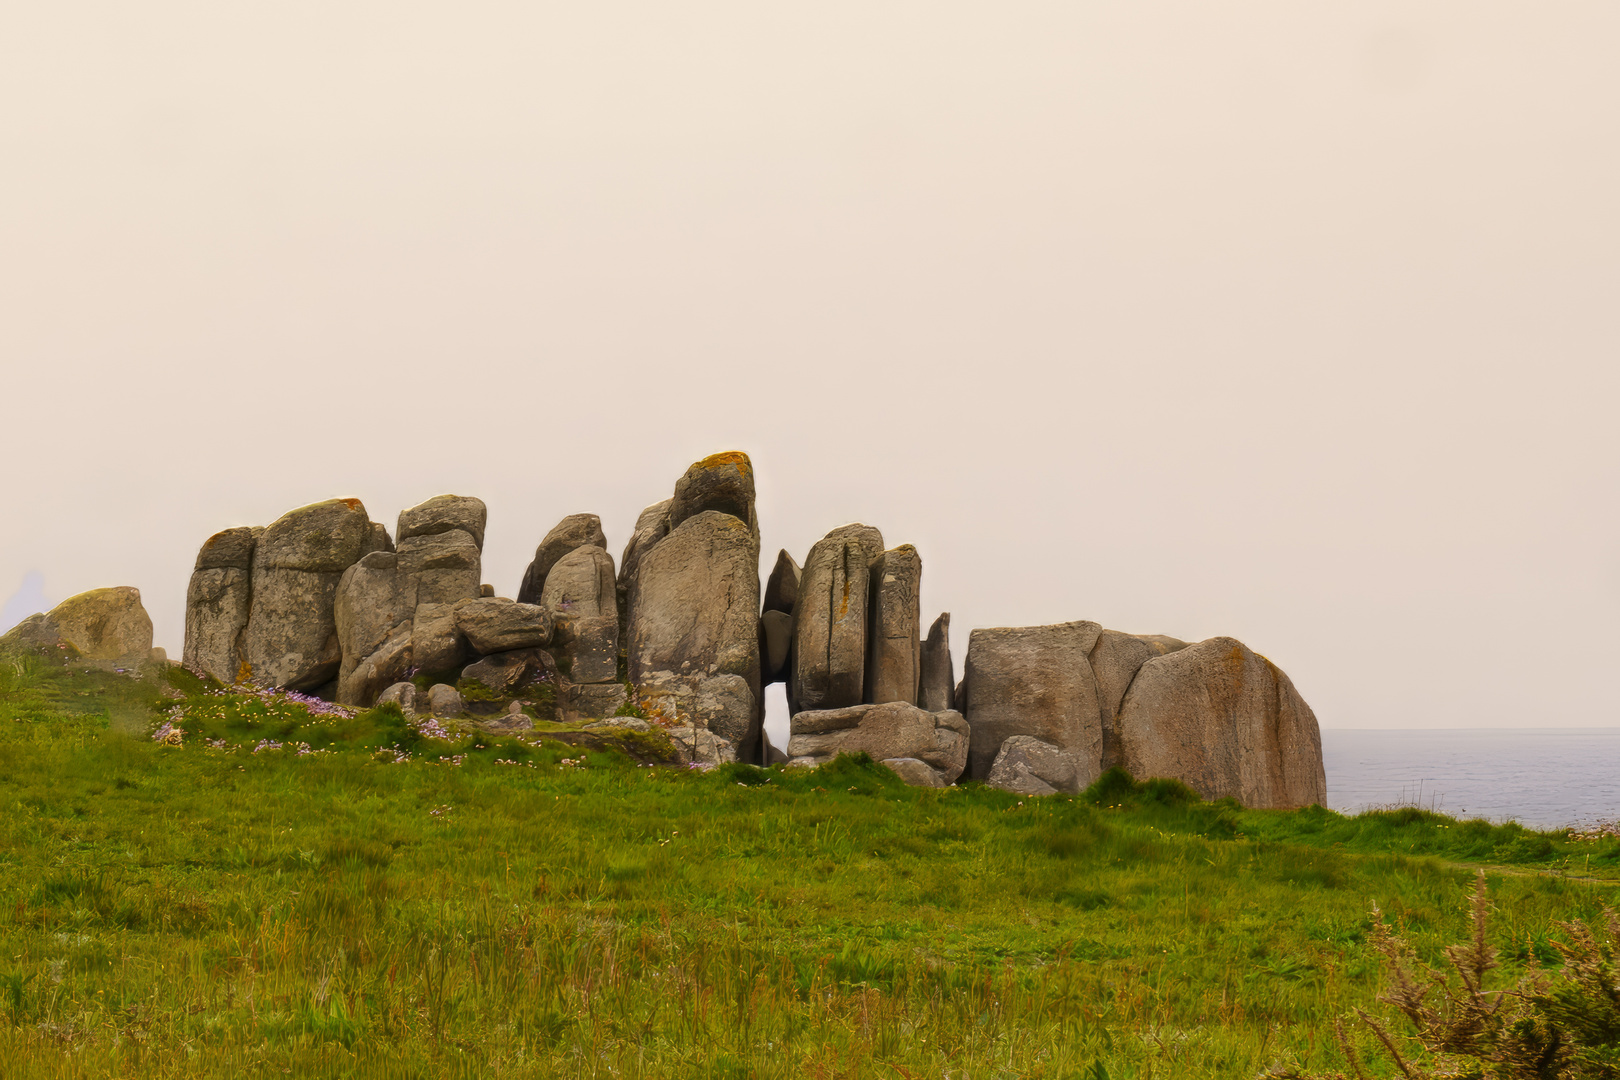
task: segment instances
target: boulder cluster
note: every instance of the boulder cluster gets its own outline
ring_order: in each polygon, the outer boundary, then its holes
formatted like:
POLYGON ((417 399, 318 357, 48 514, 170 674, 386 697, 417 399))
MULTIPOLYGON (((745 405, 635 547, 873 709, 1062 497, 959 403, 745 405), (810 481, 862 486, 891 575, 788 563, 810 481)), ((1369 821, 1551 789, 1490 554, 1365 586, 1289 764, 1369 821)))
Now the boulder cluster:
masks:
POLYGON ((698 461, 677 481, 671 498, 644 510, 616 566, 596 514, 571 514, 542 538, 512 600, 480 581, 487 509, 477 498, 443 495, 401 513, 393 537, 353 498, 294 509, 268 527, 226 529, 203 544, 188 588, 184 663, 228 683, 251 683, 308 691, 359 707, 384 700, 443 717, 468 707, 462 691, 481 687, 481 697, 515 701, 543 686, 559 720, 660 725, 691 760, 818 764, 845 752, 865 751, 914 785, 944 786, 968 777, 1029 794, 1079 790, 1115 764, 1140 777, 1176 777, 1209 798, 1233 797, 1250 806, 1299 806, 1326 800, 1317 721, 1284 672, 1230 637, 1190 644, 1164 636, 1125 634, 1088 622, 972 631, 961 682, 954 680, 947 613, 921 631, 921 556, 911 544, 888 548, 879 529, 862 524, 841 525, 812 546, 801 564, 783 550, 762 585, 753 467, 747 455, 732 451, 698 461), (793 719, 785 754, 763 736, 764 687, 784 681, 793 719))

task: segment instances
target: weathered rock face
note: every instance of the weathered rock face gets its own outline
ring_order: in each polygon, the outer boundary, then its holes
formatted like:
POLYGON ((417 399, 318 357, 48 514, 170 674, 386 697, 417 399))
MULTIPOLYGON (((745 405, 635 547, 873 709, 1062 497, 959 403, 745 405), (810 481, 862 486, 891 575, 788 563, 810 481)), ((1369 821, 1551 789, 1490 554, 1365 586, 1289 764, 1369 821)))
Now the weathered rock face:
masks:
POLYGON ((587 544, 568 553, 554 565, 547 577, 539 604, 549 612, 555 625, 554 650, 570 681, 581 684, 616 681, 619 625, 616 583, 612 558, 603 548, 587 544))
POLYGON ((765 585, 762 601, 762 610, 766 612, 775 611, 791 614, 794 610, 800 584, 802 571, 799 565, 786 550, 781 550, 765 585))
POLYGON ((515 693, 524 687, 537 682, 555 682, 556 664, 547 650, 536 647, 497 653, 487 656, 464 668, 461 674, 463 678, 479 681, 491 691, 500 695, 515 693))
POLYGON ((243 638, 251 608, 251 575, 256 530, 241 526, 217 533, 206 541, 199 552, 187 590, 183 663, 194 671, 203 671, 229 686, 239 678, 246 659, 243 638))
POLYGON ((943 613, 932 624, 921 650, 919 700, 920 706, 931 713, 955 708, 955 685, 954 666, 949 643, 949 613, 943 613))
MULTIPOLYGON (((874 759, 888 764, 892 759, 914 759, 922 762, 934 773, 934 781, 925 786, 943 786, 954 782, 962 773, 968 756, 969 726, 961 715, 953 711, 931 713, 905 702, 888 702, 837 709, 799 712, 792 717, 788 756, 793 764, 820 765, 843 753, 866 752, 874 759)), ((905 767, 895 769, 905 778, 905 767)))
POLYGON ((1283 671, 1233 638, 1217 637, 1144 662, 1132 683, 1119 713, 1122 764, 1137 778, 1166 777, 1178 778, 1209 799, 1232 797, 1249 807, 1282 808, 1323 803, 1327 795, 1317 720, 1283 671))
POLYGON ((484 655, 545 646, 552 640, 553 624, 550 612, 544 606, 515 602, 501 598, 477 598, 463 601, 455 606, 456 625, 475 651, 484 655))
POLYGON ((1003 742, 1015 735, 1031 735, 1072 756, 1082 787, 1096 779, 1101 770, 1102 734, 1097 686, 1087 658, 1102 629, 1094 622, 1074 622, 1047 626, 974 630, 970 635, 964 678, 966 716, 972 728, 967 774, 973 779, 986 779, 1003 742))
POLYGON ((990 786, 1025 795, 1043 795, 1061 792, 1075 793, 1082 789, 1072 756, 1056 747, 1030 736, 1011 736, 1002 745, 990 770, 987 782, 990 786))
POLYGON ((874 529, 856 524, 835 530, 812 547, 804 567, 794 613, 793 653, 788 692, 792 712, 850 707, 861 703, 864 696, 870 568, 882 560, 881 535, 873 542, 874 529))
POLYGON ((470 648, 457 623, 456 606, 450 603, 418 604, 415 609, 412 628, 412 665, 423 672, 434 673, 452 670, 461 667, 466 660, 470 648))
POLYGON ((412 616, 415 608, 405 593, 406 579, 399 572, 399 556, 394 552, 376 551, 367 554, 342 574, 334 603, 334 616, 342 657, 338 678, 337 699, 344 704, 369 705, 383 689, 403 679, 411 664, 412 616))
POLYGON ((748 526, 757 543, 758 525, 755 513, 755 490, 754 475, 750 459, 743 452, 731 451, 713 455, 693 464, 676 484, 674 494, 669 507, 669 524, 671 531, 701 513, 715 511, 736 517, 748 526))
POLYGON ((643 509, 637 520, 634 533, 625 548, 620 561, 617 583, 621 618, 628 619, 630 586, 643 555, 654 547, 669 531, 669 509, 673 500, 666 500, 643 509))
POLYGON ((574 514, 566 517, 545 536, 536 550, 534 558, 526 570, 516 598, 521 603, 539 603, 541 598, 547 576, 558 561, 574 549, 585 546, 594 546, 605 550, 607 544, 598 515, 593 514, 574 514))
POLYGON ((253 556, 251 609, 243 640, 249 678, 260 684, 302 690, 314 689, 336 677, 343 659, 334 616, 337 589, 344 572, 364 554, 374 534, 364 506, 357 499, 338 499, 306 506, 282 516, 259 536, 253 556))
POLYGON ((1119 714, 1126 692, 1141 666, 1149 660, 1186 647, 1184 642, 1159 635, 1133 635, 1111 630, 1102 630, 1088 659, 1096 679, 1103 736, 1102 765, 1103 770, 1122 764, 1120 753, 1121 741, 1119 714))
POLYGON ((793 628, 793 616, 780 610, 766 610, 761 617, 762 680, 766 685, 787 679, 793 628))
POLYGON ((875 703, 898 701, 917 704, 919 689, 921 652, 919 636, 921 560, 914 546, 902 545, 884 553, 881 571, 872 578, 871 587, 873 598, 866 670, 866 701, 875 703))
POLYGON ((693 700, 688 713, 709 721, 710 729, 734 743, 743 760, 754 760, 762 717, 758 616, 759 588, 757 544, 745 522, 731 514, 709 509, 681 523, 642 557, 630 594, 628 658, 630 679, 642 697, 654 692, 689 695, 693 700))
POLYGON ((393 703, 398 705, 408 718, 418 714, 418 700, 421 695, 415 685, 409 682, 398 682, 384 689, 377 699, 377 704, 393 703))
POLYGON ((399 542, 413 537, 437 535, 455 530, 466 532, 480 550, 484 541, 487 519, 487 506, 478 498, 447 494, 434 497, 401 513, 397 523, 396 533, 399 542))
POLYGON ((152 626, 137 589, 124 586, 91 590, 66 599, 48 612, 25 619, 0 639, 0 645, 60 651, 75 660, 111 670, 131 671, 146 665, 152 657, 152 626))

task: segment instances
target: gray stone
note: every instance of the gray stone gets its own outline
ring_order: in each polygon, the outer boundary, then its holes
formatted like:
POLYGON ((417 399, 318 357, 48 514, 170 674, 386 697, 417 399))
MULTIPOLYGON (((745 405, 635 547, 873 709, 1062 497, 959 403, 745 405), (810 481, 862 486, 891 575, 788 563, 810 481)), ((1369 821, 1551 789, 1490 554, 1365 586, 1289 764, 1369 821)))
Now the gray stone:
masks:
POLYGON ((628 696, 624 684, 615 682, 603 683, 578 683, 563 680, 558 687, 556 703, 559 718, 565 722, 612 717, 617 710, 627 702, 628 696))
POLYGON ((939 775, 941 785, 954 782, 962 773, 967 761, 970 733, 968 722, 957 712, 930 713, 906 702, 888 702, 837 709, 799 712, 793 716, 787 753, 791 760, 821 765, 843 753, 867 752, 873 759, 914 758, 924 762, 939 775))
POLYGON ((550 611, 539 605, 518 603, 500 598, 463 600, 455 606, 456 625, 475 652, 489 654, 548 645, 551 639, 553 627, 550 611))
POLYGON ((368 554, 374 552, 395 552, 395 546, 385 526, 377 522, 370 522, 370 531, 363 547, 363 554, 368 554))
POLYGON ((467 661, 469 648, 465 638, 458 626, 455 605, 448 603, 420 604, 415 608, 412 631, 412 665, 423 673, 437 673, 461 668, 467 661))
POLYGON ((674 725, 694 725, 717 735, 736 751, 742 760, 753 762, 759 757, 762 737, 757 700, 746 680, 738 675, 684 676, 659 671, 635 686, 638 702, 643 711, 674 725))
POLYGON ((1106 769, 1122 764, 1119 712, 1128 688, 1145 661, 1186 647, 1184 642, 1158 635, 1134 635, 1103 629, 1089 655, 1089 660, 1097 685, 1103 740, 1101 768, 1106 769))
POLYGON ((762 659, 762 682, 766 684, 782 681, 786 678, 793 633, 793 615, 780 610, 766 610, 761 617, 762 659))
POLYGON ((551 614, 554 622, 554 650, 574 682, 599 682, 617 679, 618 637, 619 624, 615 576, 612 557, 601 547, 589 545, 574 549, 556 563, 547 576, 540 602, 551 614))
POLYGON ((481 552, 472 534, 460 529, 452 529, 438 533, 412 536, 401 540, 397 545, 398 565, 404 578, 403 589, 415 604, 456 603, 461 600, 479 598, 481 583, 481 552))
POLYGON ((437 496, 400 513, 396 530, 399 541, 412 537, 435 535, 457 529, 468 533, 481 551, 484 540, 487 521, 487 508, 481 499, 447 494, 437 496))
POLYGON ((861 704, 864 694, 870 553, 859 534, 851 535, 848 525, 813 545, 805 564, 796 605, 788 695, 791 711, 838 708, 861 704))
POLYGON ((669 510, 670 530, 678 529, 684 522, 705 512, 725 513, 737 518, 748 526, 757 540, 758 532, 755 510, 755 484, 751 461, 745 453, 734 451, 712 455, 693 464, 677 482, 669 510))
POLYGON ((916 549, 908 544, 885 552, 881 569, 871 580, 872 604, 865 677, 867 701, 877 703, 894 701, 917 704, 920 673, 920 584, 922 564, 916 549))
POLYGON ((764 765, 769 766, 787 765, 789 761, 787 754, 773 744, 767 741, 765 745, 766 752, 764 765))
POLYGON ((785 549, 780 551, 775 564, 768 577, 762 600, 762 609, 766 612, 776 611, 792 614, 797 599, 802 573, 801 567, 785 549))
POLYGON ((427 702, 429 713, 433 716, 445 718, 459 717, 465 710, 465 703, 460 693, 453 687, 443 684, 436 684, 427 692, 427 702))
POLYGON ((1326 789, 1317 719, 1284 672, 1234 639, 1219 636, 1146 661, 1136 674, 1119 712, 1122 763, 1136 778, 1167 777, 1181 780, 1207 799, 1234 798, 1249 808, 1286 808, 1325 803, 1326 789))
POLYGON ((990 786, 1024 795, 1044 795, 1062 792, 1074 793, 1080 790, 1080 771, 1071 755, 1050 744, 1030 736, 1016 735, 1005 740, 996 756, 986 781, 990 786))
POLYGON ((413 683, 402 681, 393 684, 383 690, 376 701, 378 705, 389 703, 397 704, 407 717, 414 717, 418 711, 419 691, 413 683))
POLYGON ((637 521, 634 532, 621 557, 617 582, 617 590, 621 616, 627 617, 629 609, 628 601, 631 583, 641 560, 669 531, 669 510, 672 500, 665 500, 643 510, 637 521))
POLYGON ((493 585, 486 583, 479 586, 479 598, 492 598, 497 596, 493 585))
POLYGON ((529 678, 538 662, 537 649, 522 649, 487 656, 465 667, 461 673, 462 677, 480 682, 494 694, 503 696, 513 692, 529 678))
POLYGON ((343 573, 335 596, 334 617, 342 658, 338 675, 337 700, 345 705, 368 706, 384 688, 402 679, 411 665, 411 623, 415 605, 404 591, 396 553, 379 551, 368 553, 343 573))
POLYGON ((884 540, 881 531, 875 527, 857 522, 838 527, 829 532, 824 539, 839 539, 853 541, 859 545, 865 555, 869 572, 875 573, 882 562, 885 552, 884 540))
POLYGON ((926 711, 936 712, 955 708, 955 687, 954 666, 949 643, 949 613, 943 613, 932 624, 921 649, 919 703, 926 711))
POLYGON ((665 730, 676 752, 678 760, 684 763, 724 764, 740 760, 736 748, 730 741, 700 726, 689 724, 670 727, 665 730))
POLYGON ((1097 686, 1087 658, 1102 629, 1093 622, 1073 622, 1055 625, 1013 628, 975 629, 970 636, 965 668, 965 701, 958 699, 972 728, 967 775, 974 779, 986 779, 1003 742, 1015 735, 1029 735, 1060 748, 1074 759, 1082 786, 1091 783, 1101 772, 1102 733, 1097 686))
POLYGON ((253 555, 250 615, 243 635, 244 675, 258 684, 304 690, 320 687, 337 676, 343 659, 334 616, 336 592, 344 572, 364 554, 373 533, 364 506, 356 499, 339 499, 310 505, 285 514, 258 536, 253 555))
POLYGON ((546 579, 553 566, 574 549, 585 546, 606 547, 606 539, 601 528, 600 518, 594 514, 574 514, 566 517, 543 538, 524 574, 517 597, 519 603, 539 603, 546 579))
POLYGON ((906 757, 885 759, 880 763, 894 771, 908 786, 941 788, 949 786, 938 771, 919 759, 906 757))
POLYGON ((62 653, 70 659, 108 670, 139 671, 149 663, 152 646, 152 625, 142 603, 139 589, 122 586, 90 590, 66 599, 46 613, 27 618, 0 639, 0 646, 25 647, 62 653))
POLYGON ((760 690, 758 546, 748 527, 733 515, 710 510, 684 521, 643 557, 629 597, 628 648, 629 677, 639 693, 679 681, 693 701, 693 713, 714 716, 711 726, 749 761, 758 749, 758 733, 763 714, 760 690))
POLYGON ((251 571, 255 541, 254 530, 249 527, 238 527, 220 531, 207 539, 200 549, 193 570, 232 569, 251 571))

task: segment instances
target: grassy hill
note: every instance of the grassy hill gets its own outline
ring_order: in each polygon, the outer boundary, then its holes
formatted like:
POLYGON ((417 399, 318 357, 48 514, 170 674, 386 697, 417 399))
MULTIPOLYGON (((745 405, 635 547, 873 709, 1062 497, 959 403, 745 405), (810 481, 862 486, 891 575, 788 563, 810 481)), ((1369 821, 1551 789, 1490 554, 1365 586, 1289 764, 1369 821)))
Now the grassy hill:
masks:
MULTIPOLYGON (((904 788, 885 768, 849 757, 814 772, 730 766, 706 772, 637 765, 635 755, 457 731, 423 733, 392 709, 326 715, 284 695, 228 694, 177 669, 139 681, 18 657, 0 661, 0 1067, 7 1078, 124 1076, 247 1077, 1250 1077, 1269 1069, 1345 1069, 1330 1023, 1356 1006, 1389 1015, 1376 1001, 1384 971, 1368 937, 1375 906, 1430 960, 1465 934, 1473 865, 1487 864, 1505 980, 1532 963, 1557 964, 1558 921, 1595 917, 1620 884, 1620 845, 1403 809, 1345 817, 1319 808, 1281 813, 1199 802, 1178 784, 1109 775, 1082 796, 1023 799, 974 785, 939 791, 904 788), (172 716, 185 733, 166 744, 151 734, 172 716)), ((1373 1058, 1372 1037, 1359 1027, 1351 1036, 1373 1058)))

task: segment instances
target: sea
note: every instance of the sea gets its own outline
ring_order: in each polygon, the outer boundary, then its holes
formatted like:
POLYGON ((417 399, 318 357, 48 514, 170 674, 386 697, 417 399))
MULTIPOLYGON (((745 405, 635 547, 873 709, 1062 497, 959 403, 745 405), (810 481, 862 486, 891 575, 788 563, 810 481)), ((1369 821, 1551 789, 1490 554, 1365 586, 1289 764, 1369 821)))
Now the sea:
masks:
POLYGON ((1620 822, 1620 728, 1542 728, 1538 729, 1442 729, 1386 730, 1324 729, 1322 735, 1329 808, 1346 813, 1399 805, 1415 805, 1460 818, 1482 817, 1497 822, 1512 820, 1539 830, 1620 822))

